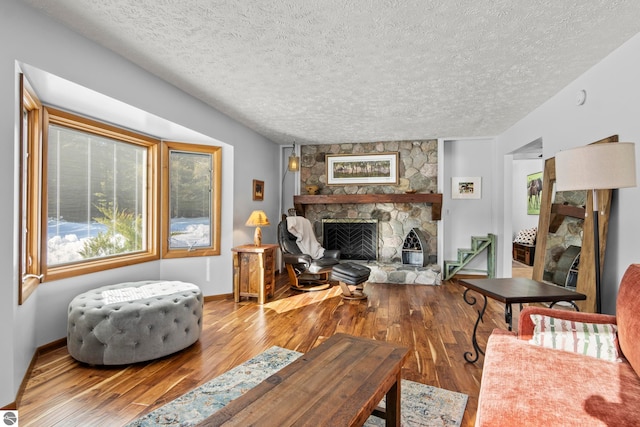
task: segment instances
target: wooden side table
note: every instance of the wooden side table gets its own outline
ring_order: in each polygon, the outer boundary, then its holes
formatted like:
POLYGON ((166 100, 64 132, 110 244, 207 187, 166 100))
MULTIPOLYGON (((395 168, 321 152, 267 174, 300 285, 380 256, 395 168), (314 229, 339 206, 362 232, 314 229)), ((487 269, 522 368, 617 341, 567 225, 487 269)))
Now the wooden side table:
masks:
POLYGON ((257 297, 259 304, 264 304, 267 296, 273 297, 275 285, 275 251, 278 245, 274 244, 260 245, 262 246, 249 245, 245 245, 232 248, 233 254, 233 261, 234 275, 233 279, 234 289, 234 296, 235 302, 239 302, 241 297, 257 297))

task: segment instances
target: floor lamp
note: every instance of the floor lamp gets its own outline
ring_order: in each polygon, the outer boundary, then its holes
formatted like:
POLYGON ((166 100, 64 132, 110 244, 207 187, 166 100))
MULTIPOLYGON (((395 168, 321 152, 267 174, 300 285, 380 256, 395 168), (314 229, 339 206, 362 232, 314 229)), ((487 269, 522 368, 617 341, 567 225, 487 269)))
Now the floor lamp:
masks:
POLYGON ((596 302, 597 312, 601 314, 601 284, 599 227, 598 214, 599 210, 597 190, 616 189, 636 186, 635 143, 602 143, 584 146, 559 152, 555 158, 556 180, 556 191, 566 191, 591 190, 593 195, 593 222, 595 265, 596 295, 596 302))

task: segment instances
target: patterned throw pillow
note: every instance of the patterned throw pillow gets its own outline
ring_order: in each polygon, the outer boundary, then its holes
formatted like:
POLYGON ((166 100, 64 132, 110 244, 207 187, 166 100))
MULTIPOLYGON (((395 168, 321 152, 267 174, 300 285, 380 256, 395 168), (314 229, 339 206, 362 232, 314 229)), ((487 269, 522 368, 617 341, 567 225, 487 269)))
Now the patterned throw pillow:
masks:
POLYGON ((564 320, 537 314, 531 314, 531 319, 535 326, 533 336, 529 343, 540 346, 573 352, 610 361, 620 361, 617 349, 617 326, 612 324, 595 324, 564 320))
POLYGON ((535 242, 537 234, 537 227, 529 229, 524 229, 519 231, 513 243, 517 243, 529 245, 535 245, 535 242))

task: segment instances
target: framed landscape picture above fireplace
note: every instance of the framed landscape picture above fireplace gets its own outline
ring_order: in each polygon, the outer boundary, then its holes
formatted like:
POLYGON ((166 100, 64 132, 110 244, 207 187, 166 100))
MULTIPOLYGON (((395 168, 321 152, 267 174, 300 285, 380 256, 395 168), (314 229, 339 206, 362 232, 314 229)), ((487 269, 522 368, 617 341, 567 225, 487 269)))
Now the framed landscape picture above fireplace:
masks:
POLYGON ((397 184, 398 180, 398 152, 389 152, 387 153, 365 154, 339 155, 326 154, 327 176, 327 184, 332 185, 386 184, 397 184))

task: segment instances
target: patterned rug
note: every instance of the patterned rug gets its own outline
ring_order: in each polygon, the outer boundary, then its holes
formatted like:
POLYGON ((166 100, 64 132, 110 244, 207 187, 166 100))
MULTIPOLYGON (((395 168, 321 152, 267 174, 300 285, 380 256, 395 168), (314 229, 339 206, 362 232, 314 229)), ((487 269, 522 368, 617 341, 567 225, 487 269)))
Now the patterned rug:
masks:
MULTIPOLYGON (((191 426, 196 424, 223 407, 229 402, 255 386, 302 355, 301 353, 277 347, 273 347, 259 355, 131 423, 126 427, 191 426)), ((460 426, 468 396, 464 394, 454 392, 402 379, 401 388, 401 403, 402 425, 407 427, 422 426, 460 426)), ((366 421, 365 426, 385 426, 385 420, 372 416, 366 421)))

